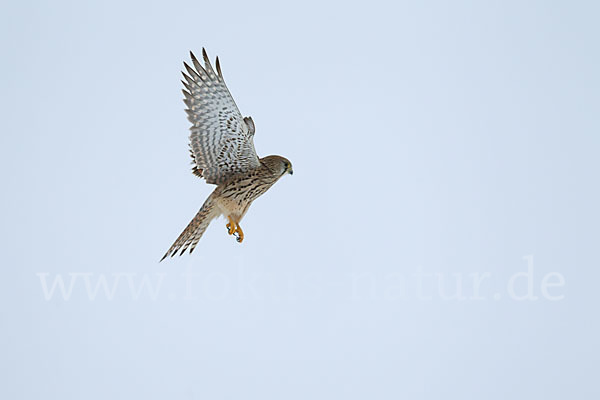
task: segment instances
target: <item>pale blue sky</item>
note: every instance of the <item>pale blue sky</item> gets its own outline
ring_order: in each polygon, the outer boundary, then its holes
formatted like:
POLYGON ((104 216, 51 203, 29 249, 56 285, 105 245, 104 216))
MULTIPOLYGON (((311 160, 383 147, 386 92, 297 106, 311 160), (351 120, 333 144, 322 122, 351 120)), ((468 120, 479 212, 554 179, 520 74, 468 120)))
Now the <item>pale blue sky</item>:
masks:
POLYGON ((530 399, 597 398, 599 263, 599 52, 598 3, 589 1, 325 2, 146 2, 13 1, 0 5, 2 60, 0 67, 0 164, 3 184, 1 237, 3 256, 0 292, 0 398, 7 399, 404 399, 530 399), (223 219, 212 223, 193 255, 157 263, 212 189, 191 174, 187 145, 188 127, 181 95, 180 71, 190 49, 199 53, 204 45, 212 58, 219 54, 225 79, 242 113, 253 117, 257 130, 255 142, 259 155, 279 154, 291 159, 295 169, 252 206, 242 224, 247 238, 241 246, 226 234, 223 219), (94 289, 104 278, 114 293, 94 289), (66 293, 50 289, 62 278, 66 293))

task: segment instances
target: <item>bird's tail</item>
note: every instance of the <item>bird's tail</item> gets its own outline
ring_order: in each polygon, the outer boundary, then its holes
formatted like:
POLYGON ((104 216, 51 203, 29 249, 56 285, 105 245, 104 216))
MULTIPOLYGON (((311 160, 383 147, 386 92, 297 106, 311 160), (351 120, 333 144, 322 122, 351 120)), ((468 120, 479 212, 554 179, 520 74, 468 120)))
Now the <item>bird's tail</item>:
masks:
POLYGON ((211 194, 206 200, 199 211, 176 240, 160 261, 164 260, 168 256, 173 256, 179 252, 180 256, 189 248, 191 254, 211 221, 211 220, 219 216, 218 208, 213 200, 213 195, 211 194))

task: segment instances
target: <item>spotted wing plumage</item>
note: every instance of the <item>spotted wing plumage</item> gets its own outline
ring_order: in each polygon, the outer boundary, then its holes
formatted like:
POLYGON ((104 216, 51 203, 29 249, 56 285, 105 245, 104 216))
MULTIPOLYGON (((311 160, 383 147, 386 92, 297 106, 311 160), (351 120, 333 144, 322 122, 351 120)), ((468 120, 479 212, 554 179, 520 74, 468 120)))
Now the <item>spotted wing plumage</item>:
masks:
POLYGON ((254 124, 251 118, 243 118, 224 82, 218 58, 216 62, 217 73, 213 70, 205 50, 203 49, 204 68, 194 55, 190 52, 194 69, 184 62, 186 72, 183 72, 185 90, 183 90, 189 120, 192 124, 190 136, 190 147, 194 164, 193 173, 205 178, 208 183, 219 184, 225 181, 231 175, 259 167, 260 163, 253 144, 254 124))

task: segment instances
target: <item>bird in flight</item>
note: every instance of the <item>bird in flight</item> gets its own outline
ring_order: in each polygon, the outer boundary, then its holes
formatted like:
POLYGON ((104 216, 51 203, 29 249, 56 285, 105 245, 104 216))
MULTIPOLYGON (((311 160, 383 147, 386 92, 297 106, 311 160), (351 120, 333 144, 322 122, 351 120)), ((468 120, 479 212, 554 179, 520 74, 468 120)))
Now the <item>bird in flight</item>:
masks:
POLYGON ((255 127, 252 117, 243 117, 224 82, 218 57, 216 59, 216 73, 212 66, 204 48, 202 51, 204 67, 190 51, 193 67, 184 62, 183 85, 184 102, 187 107, 188 120, 191 122, 190 147, 194 174, 205 179, 207 183, 217 185, 215 189, 208 197, 198 212, 162 258, 161 261, 168 256, 182 255, 187 249, 191 254, 212 219, 224 214, 228 221, 226 227, 229 235, 234 235, 240 244, 245 236, 239 224, 253 201, 265 192, 285 174, 293 174, 292 165, 286 158, 275 155, 259 158, 256 153, 253 142, 255 127))

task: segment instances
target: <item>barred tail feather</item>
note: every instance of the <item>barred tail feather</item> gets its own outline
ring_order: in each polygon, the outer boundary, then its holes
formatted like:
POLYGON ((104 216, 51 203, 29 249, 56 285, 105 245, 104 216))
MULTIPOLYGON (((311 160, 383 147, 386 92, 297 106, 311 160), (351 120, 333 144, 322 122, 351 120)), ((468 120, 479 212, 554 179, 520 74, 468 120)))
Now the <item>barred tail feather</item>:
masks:
POLYGON ((210 222, 220 214, 214 202, 212 193, 207 199, 196 215, 179 236, 171 247, 165 254, 160 261, 164 260, 169 255, 172 257, 179 252, 180 256, 189 248, 191 253, 192 253, 201 237, 206 230, 210 222))

